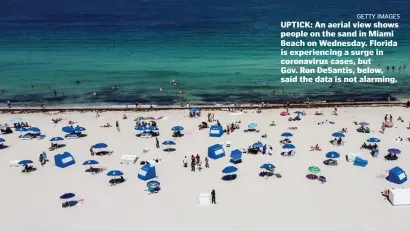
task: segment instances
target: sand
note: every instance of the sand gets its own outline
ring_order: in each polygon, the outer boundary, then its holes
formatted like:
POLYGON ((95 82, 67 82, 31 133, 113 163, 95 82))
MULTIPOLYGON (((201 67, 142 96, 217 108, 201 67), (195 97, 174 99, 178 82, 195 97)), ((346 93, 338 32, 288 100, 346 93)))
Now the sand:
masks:
MULTIPOLYGON (((188 111, 127 112, 128 120, 122 120, 123 112, 105 112, 97 119, 95 113, 33 114, 3 114, 0 118, 0 123, 9 123, 12 118, 19 117, 40 128, 47 137, 42 140, 18 140, 19 132, 8 135, 0 135, 10 147, 0 151, 0 174, 4 177, 0 194, 0 230, 66 231, 97 230, 234 230, 242 231, 253 230, 373 230, 410 230, 410 206, 394 207, 380 195, 383 189, 398 186, 378 177, 394 166, 399 166, 410 173, 409 141, 396 143, 393 139, 399 136, 409 138, 407 127, 410 117, 410 110, 401 107, 383 108, 339 108, 339 116, 331 115, 332 109, 323 109, 325 116, 313 116, 315 109, 308 109, 300 122, 290 122, 278 114, 283 110, 266 110, 259 114, 251 110, 240 115, 233 115, 225 111, 214 111, 216 117, 224 124, 241 120, 241 129, 220 138, 208 138, 208 130, 198 130, 197 125, 206 120, 206 110, 200 118, 188 118, 188 111), (221 171, 228 163, 229 157, 210 161, 210 168, 194 173, 182 166, 183 157, 198 153, 203 159, 207 154, 208 145, 228 141, 232 142, 231 148, 226 148, 227 153, 236 148, 245 148, 257 141, 272 145, 275 150, 273 155, 244 155, 235 181, 227 182, 221 180, 221 171), (80 139, 63 141, 67 146, 59 151, 68 151, 74 155, 77 164, 64 169, 54 167, 53 152, 48 151, 50 137, 65 136, 61 129, 69 120, 76 121, 87 129, 88 136, 80 139), (131 165, 120 164, 121 154, 139 155, 141 161, 158 158, 162 160, 157 166, 157 173, 162 189, 158 194, 149 195, 145 190, 145 183, 138 179, 139 164, 131 165), (160 142, 171 139, 177 143, 175 152, 168 153, 155 148, 155 139, 144 139, 135 137, 134 120, 137 116, 167 116, 157 122, 161 131, 160 142), (108 170, 122 170, 127 181, 123 185, 111 186, 105 173, 97 175, 85 174, 82 162, 89 159, 95 159, 108 170), (293 131, 293 142, 296 146, 297 155, 293 157, 280 156, 280 134, 287 131, 290 126, 297 126, 298 130, 293 131), (29 175, 20 174, 20 168, 9 167, 10 160, 32 159, 39 170, 29 175), (74 192, 78 199, 85 199, 85 204, 62 210, 59 196, 67 192, 74 192), (381 138, 379 158, 373 158, 367 150, 360 150, 361 144, 372 136, 381 138), (359 151, 370 162, 366 168, 356 167, 345 161, 344 154, 359 151), (386 129, 385 134, 378 133, 385 113, 393 114, 395 120, 400 115, 405 119, 404 123, 396 122, 397 128, 386 129), (274 177, 267 179, 259 177, 260 167, 265 162, 273 163, 283 177, 279 179, 274 177), (312 165, 319 166, 329 182, 324 184, 306 179, 307 168, 312 165), (114 153, 110 156, 90 156, 89 147, 97 142, 105 142, 114 153), (345 147, 333 147, 328 141, 332 139, 331 133, 338 131, 343 127, 348 128, 345 147), (198 196, 200 192, 209 192, 216 189, 217 205, 199 205, 198 196), (326 166, 322 163, 328 151, 338 151, 342 156, 337 167, 326 166), (400 148, 402 153, 397 161, 387 162, 383 158, 389 148, 400 148), (353 121, 368 121, 372 130, 370 134, 357 133, 353 121), (171 128, 175 125, 181 125, 189 135, 173 140, 171 128), (256 122, 261 133, 243 133, 249 122, 256 122), (38 156, 43 151, 47 152, 50 162, 42 168, 38 162, 38 156), (115 128, 99 128, 108 121, 114 126, 117 119, 122 129, 119 133, 115 128), (316 125, 315 120, 334 120, 335 124, 316 125), (322 152, 310 152, 310 145, 320 144, 322 152), (51 123, 51 118, 63 117, 63 122, 56 125, 51 123), (149 153, 143 153, 142 148, 150 148, 149 153), (269 127, 273 119, 278 126, 269 127), (269 136, 265 140, 260 136, 265 133, 269 136)), ((406 182, 400 187, 410 187, 410 183, 406 182)))

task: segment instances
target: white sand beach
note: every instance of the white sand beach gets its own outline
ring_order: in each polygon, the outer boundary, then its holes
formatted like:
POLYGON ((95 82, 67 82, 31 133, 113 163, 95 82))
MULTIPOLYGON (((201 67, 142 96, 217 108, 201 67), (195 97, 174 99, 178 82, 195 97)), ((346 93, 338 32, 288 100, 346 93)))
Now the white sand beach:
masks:
MULTIPOLYGON (((410 132, 407 128, 410 120, 410 110, 402 107, 377 107, 357 108, 339 107, 337 116, 331 114, 333 109, 323 109, 324 115, 315 117, 314 112, 321 109, 299 109, 306 112, 301 121, 288 122, 289 116, 280 116, 281 110, 265 110, 259 114, 252 110, 236 115, 226 111, 202 111, 201 118, 189 118, 187 110, 174 111, 126 112, 128 119, 122 120, 123 112, 101 112, 98 119, 95 113, 2 114, 0 118, 0 124, 10 123, 11 119, 21 117, 31 125, 39 128, 46 137, 41 140, 22 140, 18 138, 19 132, 0 136, 9 147, 0 150, 0 172, 3 181, 0 193, 0 230, 15 231, 25 230, 32 231, 148 230, 152 231, 169 230, 234 230, 239 231, 262 230, 363 231, 395 230, 402 231, 410 230, 410 206, 394 206, 381 195, 382 190, 393 187, 410 187, 410 181, 398 186, 379 176, 387 176, 389 168, 399 166, 410 174, 410 141, 395 142, 396 137, 410 138, 410 132), (245 148, 258 141, 273 146, 273 155, 259 155, 243 154, 243 163, 238 164, 238 179, 229 182, 223 181, 221 171, 228 163, 230 150, 245 148), (137 178, 141 164, 120 164, 120 158, 122 154, 138 155, 141 160, 161 159, 156 168, 158 179, 162 189, 156 194, 148 195, 145 182, 137 178), (137 138, 134 119, 139 116, 167 117, 157 121, 160 132, 159 141, 172 140, 176 143, 174 152, 165 152, 155 147, 155 138, 137 138), (206 157, 209 145, 231 141, 231 147, 225 149, 227 155, 223 158, 210 161, 210 168, 195 173, 182 166, 183 156, 200 155, 202 159, 206 157), (198 125, 207 119, 207 112, 213 112, 222 125, 241 120, 240 129, 219 138, 209 137, 209 129, 198 130, 198 125), (66 147, 53 151, 48 151, 51 137, 66 135, 61 129, 68 124, 69 119, 86 128, 87 137, 61 141, 66 147), (115 186, 110 186, 107 171, 94 175, 86 174, 83 162, 92 159, 99 161, 98 167, 122 171, 127 181, 115 186), (282 133, 292 131, 297 154, 292 157, 280 156, 282 133), (54 154, 65 151, 71 152, 77 163, 64 169, 54 166, 54 154), (30 174, 21 174, 21 167, 9 167, 9 161, 31 159, 38 170, 30 174), (84 199, 84 204, 62 209, 60 195, 68 192, 75 193, 77 199, 84 199), (359 147, 370 137, 382 139, 379 144, 380 154, 377 158, 372 157, 369 151, 359 147), (259 176, 260 166, 265 163, 272 163, 283 178, 271 177, 267 179, 259 176), (91 156, 89 150, 93 144, 105 142, 113 153, 109 156, 91 156), (361 156, 369 162, 367 167, 358 167, 345 160, 345 153, 361 152, 361 156), (323 184, 306 178, 309 166, 318 166, 328 181, 323 184), (216 205, 199 205, 198 193, 208 192, 216 191, 216 205), (335 147, 328 142, 333 139, 332 133, 348 128, 344 146, 335 147), (338 166, 324 166, 325 154, 331 150, 341 153, 338 166), (385 114, 392 114, 396 128, 387 128, 383 135, 379 131, 385 114), (388 148, 396 148, 402 151, 397 161, 384 161, 388 148), (371 132, 367 134, 357 132, 353 121, 370 123, 371 132), (173 138, 171 128, 176 125, 184 126, 185 137, 173 138), (251 121, 258 124, 259 133, 243 132, 251 121), (45 150, 50 161, 43 168, 38 161, 38 157, 45 150), (310 146, 319 144, 323 151, 310 151, 310 146), (63 118, 59 124, 52 124, 51 118, 63 118), (319 125, 315 122, 327 120, 336 122, 319 125), (114 121, 119 121, 121 131, 117 132, 114 121), (108 128, 99 127, 108 122, 114 127, 108 128), (403 118, 404 122, 397 121, 398 116, 403 118), (268 126, 274 120, 277 126, 268 126), (144 148, 151 149, 146 153, 142 153, 144 148), (260 138, 265 132, 268 138, 260 138), (288 127, 299 127, 290 131, 288 127)), ((295 108, 289 112, 294 117, 295 108)))

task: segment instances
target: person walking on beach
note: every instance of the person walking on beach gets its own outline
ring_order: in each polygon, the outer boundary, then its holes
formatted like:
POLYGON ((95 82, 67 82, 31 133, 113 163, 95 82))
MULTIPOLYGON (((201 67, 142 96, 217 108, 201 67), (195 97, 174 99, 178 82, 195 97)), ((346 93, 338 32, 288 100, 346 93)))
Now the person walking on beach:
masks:
POLYGON ((183 161, 183 167, 186 168, 187 168, 187 158, 186 155, 183 161))
POLYGON ((196 162, 198 165, 200 161, 200 157, 198 153, 196 156, 196 162))
POLYGON ((384 118, 384 121, 387 122, 388 116, 388 114, 386 114, 384 118))
POLYGON ((195 172, 195 161, 191 161, 191 171, 194 172, 195 172))
POLYGON ((7 106, 10 110, 11 106, 11 103, 8 99, 7 104, 7 106))
POLYGON ((382 122, 381 131, 380 131, 383 135, 385 131, 385 124, 386 123, 382 122))
POLYGON ((209 161, 208 157, 205 157, 205 168, 209 168, 209 161))
POLYGON ((120 122, 116 121, 116 127, 118 132, 120 132, 120 128, 119 123, 120 122))
POLYGON ((212 202, 210 203, 215 204, 216 204, 216 194, 214 188, 211 193, 212 202))
POLYGON ((157 137, 155 137, 156 139, 156 148, 160 148, 159 141, 157 137))
POLYGON ((390 122, 393 122, 393 118, 391 114, 390 115, 390 122))

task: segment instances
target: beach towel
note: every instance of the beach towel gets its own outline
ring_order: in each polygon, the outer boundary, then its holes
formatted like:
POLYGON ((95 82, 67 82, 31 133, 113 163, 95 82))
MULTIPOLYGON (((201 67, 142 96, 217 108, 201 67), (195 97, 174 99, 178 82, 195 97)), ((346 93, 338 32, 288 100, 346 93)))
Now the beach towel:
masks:
POLYGON ((289 114, 285 111, 283 111, 279 114, 282 116, 287 116, 289 114))

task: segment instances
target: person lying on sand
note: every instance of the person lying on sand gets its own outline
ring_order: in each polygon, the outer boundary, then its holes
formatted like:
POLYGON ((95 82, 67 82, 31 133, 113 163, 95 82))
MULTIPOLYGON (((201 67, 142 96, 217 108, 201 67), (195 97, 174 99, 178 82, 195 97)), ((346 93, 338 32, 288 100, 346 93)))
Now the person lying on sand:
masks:
POLYGON ((315 146, 311 146, 311 150, 309 151, 321 151, 321 149, 317 143, 315 146))
POLYGON ((287 138, 280 141, 281 144, 286 144, 291 143, 291 140, 287 138))
POLYGON ((126 118, 127 120, 127 117, 125 113, 123 116, 124 121, 126 118))
POLYGON ((262 138, 267 138, 267 134, 265 133, 266 134, 262 135, 262 138))
POLYGON ((403 138, 399 137, 398 137, 394 139, 396 142, 399 142, 403 141, 403 138))
POLYGON ((354 125, 358 125, 358 122, 357 121, 353 121, 354 125))
POLYGON ((405 122, 404 121, 400 115, 397 120, 401 122, 405 122))
POLYGON ((341 128, 343 129, 339 132, 343 133, 347 133, 347 128, 341 128))
MULTIPOLYGON (((268 126, 276 126, 275 121, 271 121, 273 122, 268 126)), ((409 125, 410 127, 410 122, 409 125)))
POLYGON ((297 130, 299 128, 297 127, 288 127, 289 130, 297 130))
POLYGON ((320 116, 320 115, 324 115, 324 114, 321 110, 320 112, 316 111, 315 114, 315 115, 320 116))
POLYGON ((103 128, 108 128, 113 127, 107 122, 108 123, 102 126, 99 126, 103 128))

